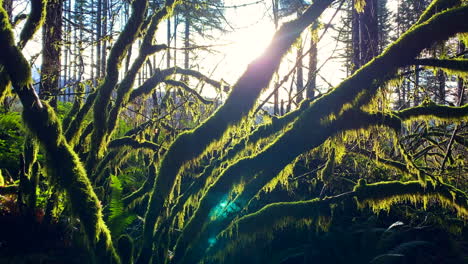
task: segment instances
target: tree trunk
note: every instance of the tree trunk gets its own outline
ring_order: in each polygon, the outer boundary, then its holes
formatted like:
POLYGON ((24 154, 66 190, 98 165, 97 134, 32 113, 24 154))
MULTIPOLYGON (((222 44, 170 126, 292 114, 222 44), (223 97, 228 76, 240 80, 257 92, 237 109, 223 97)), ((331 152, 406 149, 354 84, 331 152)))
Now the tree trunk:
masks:
POLYGON ((368 62, 373 58, 378 55, 379 46, 378 35, 378 25, 377 6, 378 8, 377 0, 367 0, 363 12, 360 16, 359 26, 360 36, 360 54, 361 52, 360 61, 360 67, 368 62))
POLYGON ((41 86, 40 95, 41 99, 50 99, 51 106, 55 108, 57 107, 57 96, 59 89, 60 81, 61 59, 62 20, 63 0, 50 0, 47 4, 47 10, 45 22, 43 26, 43 33, 42 42, 43 50, 42 54, 41 79, 41 86))
POLYGON ((96 38, 97 42, 96 49, 96 76, 98 79, 102 77, 103 72, 101 68, 101 58, 102 38, 102 0, 97 0, 96 22, 96 38))
POLYGON ((352 5, 353 5, 352 10, 352 19, 351 40, 352 50, 351 69, 350 71, 352 75, 356 70, 360 68, 361 64, 360 40, 360 15, 356 10, 354 7, 355 3, 355 0, 353 0, 352 5))
POLYGON ((303 92, 304 88, 303 77, 303 70, 302 55, 303 51, 302 44, 301 46, 297 51, 297 84, 296 89, 297 93, 296 102, 297 103, 299 104, 303 99, 303 92))
POLYGON ((190 57, 189 46, 190 48, 190 19, 187 11, 187 13, 185 16, 185 27, 184 46, 185 50, 184 51, 184 67, 185 69, 189 69, 190 67, 189 63, 190 57))
POLYGON ((103 0, 103 9, 102 11, 104 15, 103 19, 102 28, 102 36, 103 38, 101 56, 102 56, 101 61, 101 70, 102 78, 106 71, 106 70, 107 44, 108 30, 107 26, 109 17, 108 16, 108 8, 109 10, 108 0, 103 0))
POLYGON ((311 46, 309 56, 309 66, 308 77, 306 93, 306 97, 309 99, 313 98, 315 96, 316 82, 317 60, 317 48, 318 34, 317 30, 312 27, 311 28, 311 39, 310 44, 311 46))

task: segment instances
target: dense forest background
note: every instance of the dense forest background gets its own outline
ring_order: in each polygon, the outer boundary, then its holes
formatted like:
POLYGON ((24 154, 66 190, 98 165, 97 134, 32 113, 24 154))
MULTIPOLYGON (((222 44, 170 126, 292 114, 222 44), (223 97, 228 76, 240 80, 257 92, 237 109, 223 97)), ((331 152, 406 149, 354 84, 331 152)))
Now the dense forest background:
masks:
MULTIPOLYGON (((0 0, 0 263, 314 263, 468 263, 468 181, 468 109, 467 98, 468 50, 468 2, 463 0, 315 0, 230 1, 119 0, 0 0), (227 10, 246 10, 250 8, 263 12, 276 32, 267 48, 253 59, 236 81, 222 74, 215 59, 206 59, 223 51, 240 55, 242 51, 226 48, 219 39, 237 30, 227 10)), ((265 39, 251 39, 252 47, 265 39)))

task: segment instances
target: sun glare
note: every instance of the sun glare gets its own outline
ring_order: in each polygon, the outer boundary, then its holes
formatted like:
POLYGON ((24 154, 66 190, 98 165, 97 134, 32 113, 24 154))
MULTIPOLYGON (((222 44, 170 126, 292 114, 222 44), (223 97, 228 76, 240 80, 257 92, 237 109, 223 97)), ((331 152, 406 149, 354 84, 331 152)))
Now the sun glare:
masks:
POLYGON ((273 25, 265 23, 260 23, 247 29, 234 33, 232 37, 233 43, 230 47, 227 59, 229 59, 232 64, 245 68, 250 62, 262 54, 270 42, 275 31, 273 25))

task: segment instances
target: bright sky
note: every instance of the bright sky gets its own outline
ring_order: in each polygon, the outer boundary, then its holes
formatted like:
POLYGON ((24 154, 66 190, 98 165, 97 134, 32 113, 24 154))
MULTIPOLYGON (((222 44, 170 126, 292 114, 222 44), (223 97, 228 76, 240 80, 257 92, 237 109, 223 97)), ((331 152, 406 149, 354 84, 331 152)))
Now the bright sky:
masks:
MULTIPOLYGON (((237 79, 245 70, 248 64, 265 50, 275 32, 275 28, 272 17, 271 1, 266 0, 262 1, 248 0, 225 0, 226 6, 242 6, 243 4, 256 3, 256 4, 235 8, 226 8, 224 15, 229 24, 226 24, 226 28, 231 32, 220 36, 218 40, 204 40, 202 39, 195 41, 201 45, 226 44, 215 48, 219 52, 215 54, 205 54, 200 56, 199 61, 199 70, 206 75, 210 75, 215 79, 223 79, 230 84, 234 84, 237 79)), ((331 61, 321 71, 322 76, 329 82, 334 85, 338 84, 344 76, 344 75, 337 62, 331 61)), ((322 40, 319 44, 319 66, 330 56, 335 45, 333 38, 327 37, 322 40)), ((280 76, 289 71, 292 66, 296 56, 296 52, 293 48, 291 53, 285 57, 279 72, 280 76)), ((35 37, 36 41, 31 41, 24 51, 28 57, 33 57, 37 54, 40 43, 40 31, 35 37)), ((164 25, 160 27, 157 38, 158 42, 165 42, 166 39, 165 32, 166 27, 164 25)), ((330 86, 319 78, 317 78, 318 85, 325 90, 330 86)), ((324 16, 324 21, 328 21, 334 11, 332 10, 324 16)), ((165 66, 165 59, 160 56, 159 60, 161 66, 165 66)), ((303 40, 308 43, 308 34, 304 33, 303 40)), ((282 89, 281 91, 282 97, 286 98, 286 91, 282 89)), ((210 90, 206 89, 204 94, 210 97, 210 90)), ((40 65, 40 57, 36 60, 36 65, 40 65)), ((178 39, 178 46, 182 45, 182 40, 178 39)), ((304 75, 306 76, 308 70, 304 68, 304 75)), ((307 66, 307 56, 303 64, 307 66)), ((178 29, 182 31, 184 27, 181 25, 178 29)), ((182 60, 182 52, 181 52, 178 58, 182 60)), ((183 36, 182 32, 178 32, 179 37, 183 36)), ((135 50, 133 57, 137 54, 135 50)), ((295 17, 293 16, 285 21, 295 17)))
MULTIPOLYGON (((226 29, 234 28, 234 32, 222 36, 218 42, 230 44, 216 49, 220 51, 219 55, 207 57, 208 67, 201 69, 204 73, 212 73, 214 65, 219 64, 214 72, 213 77, 218 79, 222 78, 232 85, 244 71, 249 63, 258 56, 261 55, 270 42, 275 32, 275 28, 272 16, 271 1, 261 1, 257 4, 243 7, 226 9, 225 18, 230 22, 226 29)), ((327 81, 333 85, 337 84, 344 78, 344 74, 338 62, 331 60, 322 68, 321 74, 327 81)), ((335 41, 327 35, 319 44, 319 62, 319 66, 332 54, 335 47, 335 41)), ((279 71, 280 76, 289 72, 294 63, 296 58, 296 50, 292 49, 290 53, 284 58, 279 71)), ((239 5, 256 2, 252 0, 242 0, 240 1, 228 0, 225 5, 239 5)), ((328 89, 329 85, 321 79, 317 78, 318 86, 324 91, 328 89)), ((305 44, 305 48, 304 53, 308 49, 309 37, 308 32, 304 32, 302 37, 305 44)), ((323 16, 327 23, 335 10, 331 10, 323 16)), ((287 93, 284 89, 280 89, 280 97, 287 98, 287 93)), ((295 18, 295 15, 281 21, 283 22, 295 18)), ((306 56, 303 62, 306 66, 308 62, 308 56, 306 56)), ((307 69, 304 67, 304 76, 307 76, 307 69)), ((263 97, 266 97, 270 92, 267 91, 263 97)), ((334 20, 337 22, 339 17, 334 20)), ((290 87, 287 83, 285 86, 290 87)))

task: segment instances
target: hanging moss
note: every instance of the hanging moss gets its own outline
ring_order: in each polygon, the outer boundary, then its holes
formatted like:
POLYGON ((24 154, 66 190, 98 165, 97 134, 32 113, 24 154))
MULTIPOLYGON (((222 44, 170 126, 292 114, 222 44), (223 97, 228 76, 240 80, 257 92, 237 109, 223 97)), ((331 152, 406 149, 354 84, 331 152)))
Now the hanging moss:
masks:
POLYGON ((333 176, 335 165, 335 151, 333 148, 330 153, 327 161, 325 164, 324 168, 318 172, 318 178, 319 178, 325 183, 329 183, 333 176))
POLYGON ((103 154, 106 149, 107 137, 106 133, 107 129, 108 110, 112 92, 115 88, 117 84, 119 75, 119 71, 123 59, 124 59, 126 52, 138 36, 148 7, 148 1, 144 0, 136 0, 132 2, 132 13, 129 19, 112 48, 108 56, 106 72, 105 78, 102 84, 98 88, 96 92, 96 98, 93 107, 93 119, 94 121, 92 137, 93 144, 91 146, 87 161, 87 168, 94 168, 96 162, 103 154))
POLYGON ((464 59, 462 58, 460 59, 418 59, 414 60, 414 64, 425 66, 429 66, 437 68, 441 68, 446 70, 448 74, 454 75, 458 75, 462 77, 466 77, 468 74, 468 59, 464 59))
POLYGON ((0 65, 0 105, 2 105, 4 101, 5 98, 9 95, 10 95, 11 83, 8 76, 4 70, 2 65, 0 65))
MULTIPOLYGON (((468 30, 468 24, 459 24, 468 14, 468 7, 460 7, 440 13, 403 35, 381 55, 371 61, 352 76, 343 82, 335 89, 312 104, 285 133, 268 148, 257 156, 254 163, 251 159, 244 159, 230 167, 229 177, 221 176, 219 181, 205 195, 198 210, 192 218, 179 239, 176 250, 175 259, 179 260, 184 258, 183 252, 188 250, 186 259, 179 262, 194 261, 191 256, 199 255, 199 247, 193 246, 204 242, 209 234, 205 234, 194 240, 203 229, 207 214, 217 205, 219 193, 227 192, 234 186, 225 178, 251 177, 255 175, 254 180, 258 182, 252 188, 252 181, 241 195, 250 197, 265 184, 265 175, 278 175, 269 169, 274 164, 273 170, 278 171, 300 154, 309 149, 321 143, 332 134, 329 130, 323 129, 324 123, 320 123, 321 118, 342 113, 342 107, 347 104, 354 103, 354 107, 363 104, 372 98, 380 84, 395 72, 398 67, 405 65, 421 51, 435 41, 445 39, 458 32, 468 30), (366 89, 366 100, 356 100, 357 95, 363 94, 362 89, 366 89), (258 171, 263 177, 259 178, 258 171), (282 154, 278 160, 278 153, 282 154), (288 149, 286 153, 281 150, 288 149), (254 168, 260 165, 260 169, 254 168)), ((349 124, 360 119, 348 118, 341 122, 335 122, 336 126, 352 126, 357 124, 349 124)), ((395 127, 402 125, 398 120, 395 127)))
MULTIPOLYGON (((249 65, 247 70, 234 86, 224 105, 210 118, 194 130, 180 135, 171 146, 162 160, 159 171, 150 200, 145 220, 143 250, 144 254, 148 260, 152 245, 152 238, 157 218, 160 216, 165 204, 171 193, 177 178, 180 169, 186 163, 200 156, 215 141, 219 140, 230 127, 238 123, 249 113, 262 90, 267 87, 273 74, 278 67, 283 56, 290 48, 302 31, 306 29, 311 22, 315 21, 331 2, 327 0, 314 2, 301 18, 284 24, 275 36, 270 46, 262 56, 249 65)), ((180 240, 174 256, 174 262, 177 263, 183 256, 182 251, 187 248, 188 238, 183 233, 184 239, 180 240)))
POLYGON ((368 151, 364 149, 357 149, 359 150, 350 151, 361 156, 367 158, 371 159, 381 164, 390 168, 395 169, 401 173, 406 175, 410 175, 410 173, 407 168, 407 167, 404 163, 397 161, 384 158, 381 157, 376 154, 378 153, 368 151))
POLYGON ((34 34, 42 25, 45 19, 47 0, 36 0, 31 2, 31 10, 27 20, 20 34, 20 39, 17 46, 21 49, 25 46, 28 41, 32 38, 34 34))
POLYGON ((395 112, 395 116, 396 115, 405 121, 410 120, 421 119, 425 120, 432 119, 436 119, 446 121, 464 121, 468 120, 468 104, 460 107, 455 107, 444 105, 439 105, 435 104, 426 104, 418 106, 395 112))
POLYGON ((156 152, 160 150, 161 146, 153 142, 149 141, 140 141, 136 139, 133 137, 125 136, 127 137, 122 137, 114 140, 110 142, 109 143, 108 147, 112 149, 113 148, 130 147, 134 149, 145 148, 156 152))
POLYGON ((114 250, 109 232, 102 218, 102 208, 83 167, 79 159, 73 150, 67 143, 63 136, 60 124, 52 108, 46 103, 40 101, 32 85, 31 72, 28 63, 13 41, 13 37, 5 11, 0 2, 0 41, 3 49, 0 55, 0 64, 3 64, 23 105, 23 118, 27 127, 44 148, 47 159, 47 166, 49 170, 49 175, 66 191, 70 201, 73 213, 79 218, 87 236, 90 246, 100 263, 120 263, 119 259, 114 250))
POLYGON ((62 127, 67 128, 69 127, 71 121, 78 113, 81 108, 82 108, 83 104, 85 89, 85 84, 83 83, 78 83, 75 88, 75 92, 76 94, 74 97, 75 99, 71 109, 70 110, 65 117, 62 122, 62 127))
POLYGON ((185 259, 186 262, 194 261, 201 255, 209 238, 214 236, 227 227, 237 214, 232 212, 222 218, 218 218, 215 223, 211 222, 209 229, 205 229, 205 223, 208 221, 210 213, 222 202, 224 196, 232 191, 237 185, 248 186, 242 191, 234 191, 240 194, 230 203, 235 204, 242 209, 254 196, 276 176, 279 175, 280 171, 300 154, 320 144, 327 138, 336 133, 336 129, 348 129, 365 127, 371 124, 378 124, 387 119, 391 121, 391 118, 382 118, 386 115, 372 115, 364 113, 358 114, 358 111, 347 111, 348 115, 343 114, 339 119, 331 123, 326 127, 321 126, 319 120, 309 123, 315 129, 311 129, 307 135, 307 139, 312 139, 317 145, 304 145, 305 139, 304 137, 293 139, 302 143, 295 145, 288 144, 294 140, 290 138, 279 143, 280 140, 283 140, 287 132, 258 155, 242 159, 231 165, 220 175, 218 179, 206 192, 200 203, 198 209, 185 228, 177 244, 178 248, 182 242, 190 245, 187 251, 185 259), (287 147, 287 153, 280 150, 287 147), (346 120, 354 120, 354 122, 343 122, 346 120), (183 241, 186 239, 190 241, 183 241))
POLYGON ((210 255, 219 260, 233 253, 244 245, 267 243, 274 236, 274 232, 286 227, 301 224, 314 224, 325 229, 333 212, 335 205, 354 197, 360 207, 370 206, 377 212, 383 209, 388 210, 392 205, 403 202, 410 202, 417 205, 421 204, 425 207, 429 202, 437 202, 445 208, 455 209, 462 218, 468 218, 468 198, 465 193, 447 184, 428 185, 424 187, 418 181, 406 182, 393 181, 370 184, 366 183, 365 179, 360 179, 353 191, 335 196, 322 199, 313 199, 308 201, 275 203, 268 205, 256 212, 242 217, 235 221, 216 238, 218 246, 210 249, 210 255))
MULTIPOLYGON (((6 12, 2 7, 0 10, 0 42, 2 45, 3 50, 0 54, 0 62, 4 67, 4 71, 1 73, 7 73, 9 78, 12 83, 20 85, 18 87, 14 87, 17 89, 26 85, 30 83, 32 80, 29 64, 26 60, 21 54, 20 50, 15 46, 13 32, 9 20, 8 16, 6 12)), ((0 0, 0 4, 4 3, 0 0)), ((41 0, 36 2, 42 2, 41 0)))
POLYGON ((404 182, 394 181, 389 182, 382 182, 371 184, 359 185, 354 188, 355 196, 360 207, 370 206, 376 212, 383 210, 389 210, 394 205, 403 202, 410 202, 416 205, 422 204, 425 209, 429 202, 437 202, 443 207, 453 209, 457 212, 458 216, 464 218, 468 218, 468 198, 465 193, 448 184, 440 183, 435 184, 429 181, 426 186, 422 185, 419 181, 404 182))

